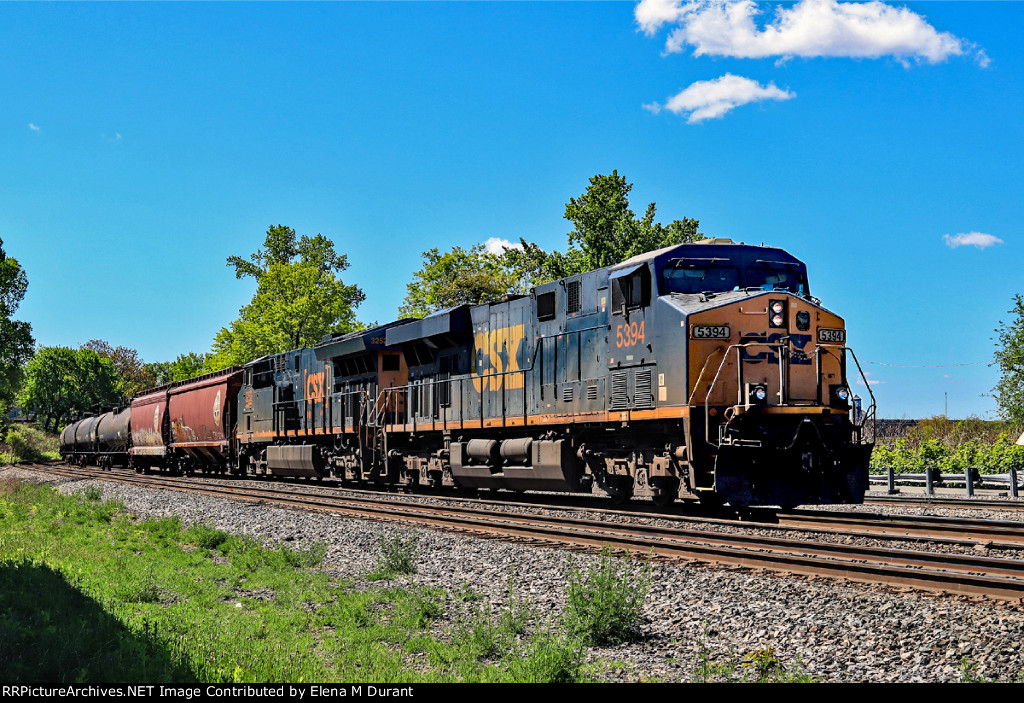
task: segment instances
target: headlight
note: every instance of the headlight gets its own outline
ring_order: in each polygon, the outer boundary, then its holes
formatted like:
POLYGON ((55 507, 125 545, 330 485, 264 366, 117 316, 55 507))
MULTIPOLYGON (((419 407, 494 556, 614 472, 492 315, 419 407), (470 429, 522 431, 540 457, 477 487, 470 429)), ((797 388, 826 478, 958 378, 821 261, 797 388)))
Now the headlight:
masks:
POLYGON ((745 383, 746 404, 748 408, 755 405, 765 405, 767 401, 767 385, 764 383, 745 383))
POLYGON ((850 393, 849 388, 844 385, 833 385, 830 389, 830 406, 847 409, 849 407, 850 393))
POLYGON ((786 326, 786 301, 782 300, 771 300, 768 307, 770 318, 769 317, 770 326, 778 328, 786 326))

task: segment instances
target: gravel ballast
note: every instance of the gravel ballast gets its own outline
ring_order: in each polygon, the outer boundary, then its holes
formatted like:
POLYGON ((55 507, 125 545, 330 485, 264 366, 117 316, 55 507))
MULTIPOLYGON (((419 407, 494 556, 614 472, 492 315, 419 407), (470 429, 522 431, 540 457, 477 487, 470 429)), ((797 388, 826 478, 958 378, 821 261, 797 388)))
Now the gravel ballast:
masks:
MULTIPOLYGON (((615 680, 691 681, 702 662, 722 663, 769 647, 790 671, 799 671, 825 682, 945 682, 961 680, 962 662, 970 662, 976 675, 999 680, 1016 680, 1024 670, 1024 609, 1018 604, 891 589, 824 578, 808 578, 703 564, 651 563, 652 588, 645 607, 644 637, 637 643, 589 650, 589 658, 617 662, 608 675, 615 680)), ((105 498, 121 500, 130 511, 144 517, 179 516, 185 524, 202 523, 258 538, 267 543, 305 546, 320 542, 329 544, 324 566, 333 574, 356 579, 375 570, 384 537, 415 531, 418 537, 417 574, 405 578, 417 584, 441 588, 452 594, 464 585, 480 592, 498 608, 507 600, 509 579, 514 579, 518 595, 531 601, 540 618, 555 619, 563 609, 565 584, 572 568, 589 565, 595 556, 528 544, 473 537, 379 521, 360 520, 165 490, 129 487, 119 483, 63 479, 18 467, 0 468, 0 478, 55 482, 65 492, 83 491, 89 484, 102 486, 105 498)))

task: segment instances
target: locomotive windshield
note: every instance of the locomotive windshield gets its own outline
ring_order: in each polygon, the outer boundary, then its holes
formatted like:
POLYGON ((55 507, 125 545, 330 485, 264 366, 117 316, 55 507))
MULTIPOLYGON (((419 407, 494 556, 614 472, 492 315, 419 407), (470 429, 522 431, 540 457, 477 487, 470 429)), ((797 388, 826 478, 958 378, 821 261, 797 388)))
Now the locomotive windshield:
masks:
POLYGON ((799 265, 783 262, 774 262, 758 261, 748 267, 745 275, 747 287, 769 290, 787 290, 794 293, 803 294, 808 291, 806 276, 799 265))
POLYGON ((744 289, 787 290, 797 294, 808 294, 807 279, 802 267, 796 263, 758 260, 742 269, 729 259, 681 259, 669 262, 662 271, 662 293, 699 293, 722 292, 744 289))
POLYGON ((721 292, 734 290, 740 286, 740 270, 723 259, 720 263, 713 261, 698 261, 679 261, 675 267, 666 267, 663 271, 663 291, 667 293, 671 292, 684 293, 721 292))

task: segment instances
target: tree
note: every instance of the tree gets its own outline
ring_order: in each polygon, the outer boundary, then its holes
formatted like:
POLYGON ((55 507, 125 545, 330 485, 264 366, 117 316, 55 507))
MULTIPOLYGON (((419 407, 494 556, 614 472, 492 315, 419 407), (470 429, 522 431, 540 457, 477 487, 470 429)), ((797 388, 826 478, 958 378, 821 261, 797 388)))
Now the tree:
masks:
POLYGON ((1001 373, 999 381, 993 390, 993 395, 997 403, 1000 416, 1018 426, 1024 425, 1024 298, 1019 294, 1014 297, 1014 306, 1008 312, 1014 317, 1010 323, 1000 322, 1000 327, 995 330, 998 336, 994 357, 1001 373))
POLYGON ((656 210, 655 202, 649 204, 642 219, 638 219, 629 207, 628 195, 632 186, 614 170, 611 175, 595 175, 586 190, 578 199, 572 197, 566 205, 564 217, 574 224, 574 230, 568 234, 571 249, 578 246, 584 271, 614 265, 639 254, 664 247, 698 240, 702 236, 698 231, 699 220, 686 218, 674 221, 666 226, 654 221, 656 210))
POLYGON ((407 285, 407 294, 403 305, 399 310, 399 316, 423 317, 437 311, 464 304, 478 304, 499 298, 510 289, 512 281, 506 269, 501 255, 486 251, 484 244, 477 244, 467 250, 460 247, 453 247, 450 251, 442 253, 436 248, 423 252, 423 267, 413 275, 413 281, 407 285))
POLYGON ((208 371, 207 364, 212 355, 208 353, 201 353, 189 352, 179 355, 174 361, 164 362, 153 362, 146 365, 146 369, 154 378, 154 386, 190 379, 202 375, 208 371))
POLYGON ((298 347, 313 346, 327 333, 354 331, 359 325, 355 317, 355 308, 366 298, 357 285, 345 285, 338 275, 349 266, 346 255, 336 255, 333 242, 319 234, 311 238, 304 235, 297 241, 295 230, 278 224, 268 229, 263 247, 246 260, 236 256, 228 257, 227 264, 235 268, 236 278, 251 277, 258 281, 257 291, 249 304, 240 309, 239 318, 217 333, 207 368, 211 370, 242 364, 264 355, 274 354, 298 347))
POLYGON ((563 216, 575 225, 568 237, 569 246, 565 252, 543 250, 539 245, 521 239, 518 246, 507 247, 500 254, 487 251, 482 243, 467 250, 456 246, 444 254, 435 248, 423 253, 423 265, 407 286, 407 295, 398 314, 419 317, 460 304, 478 304, 498 299, 505 293, 527 294, 536 285, 618 263, 638 254, 664 247, 701 239, 697 220, 686 218, 663 225, 654 221, 656 210, 655 203, 649 204, 642 220, 629 209, 628 195, 632 186, 614 170, 611 175, 595 175, 586 190, 578 199, 571 197, 563 216))
POLYGON ((11 317, 17 309, 27 290, 28 283, 26 274, 16 259, 6 256, 3 247, 3 240, 0 238, 0 425, 6 420, 10 408, 24 380, 24 366, 32 356, 34 344, 30 323, 12 320, 11 317))
POLYGON ((97 353, 100 357, 108 359, 112 362, 117 374, 117 389, 122 404, 126 403, 137 393, 142 390, 156 385, 156 378, 139 356, 137 350, 119 346, 114 348, 107 341, 94 339, 81 346, 82 349, 89 349, 97 353))
POLYGON ((18 400, 25 409, 33 411, 45 418, 43 427, 49 427, 51 420, 55 431, 60 420, 87 412, 100 405, 112 406, 117 405, 120 399, 117 371, 112 361, 87 348, 73 349, 65 347, 41 347, 28 363, 26 369, 26 384, 18 400))

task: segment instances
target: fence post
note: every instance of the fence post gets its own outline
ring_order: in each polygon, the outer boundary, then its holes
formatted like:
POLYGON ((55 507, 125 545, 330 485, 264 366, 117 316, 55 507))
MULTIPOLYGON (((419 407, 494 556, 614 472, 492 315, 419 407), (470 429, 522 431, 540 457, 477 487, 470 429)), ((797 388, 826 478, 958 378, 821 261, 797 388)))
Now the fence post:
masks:
POLYGON ((1018 497, 1017 475, 1017 471, 1015 467, 1010 467, 1010 492, 1011 496, 1015 498, 1018 497))
POLYGON ((967 497, 974 497, 974 480, 973 469, 970 467, 965 468, 965 473, 966 493, 967 497))
POLYGON ((925 479, 926 495, 934 495, 933 475, 930 468, 925 467, 924 474, 925 472, 925 479))
POLYGON ((894 466, 887 467, 888 483, 888 495, 895 495, 897 492, 895 488, 894 470, 894 466))

